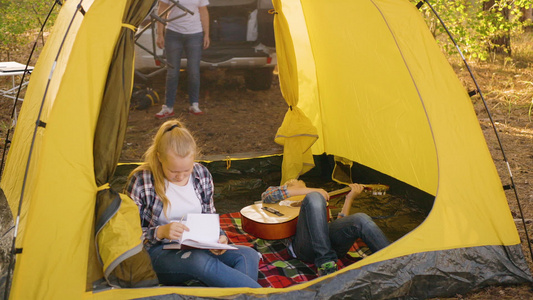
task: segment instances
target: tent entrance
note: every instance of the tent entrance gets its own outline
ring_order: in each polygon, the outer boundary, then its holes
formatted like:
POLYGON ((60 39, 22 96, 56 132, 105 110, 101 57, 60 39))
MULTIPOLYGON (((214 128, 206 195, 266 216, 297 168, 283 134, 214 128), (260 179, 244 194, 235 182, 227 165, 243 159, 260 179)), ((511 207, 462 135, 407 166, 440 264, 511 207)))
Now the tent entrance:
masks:
MULTIPOLYGON (((359 164, 354 163, 351 170, 354 182, 367 183, 382 183, 390 186, 390 190, 384 195, 362 194, 354 203, 350 213, 362 212, 367 213, 380 226, 391 241, 395 241, 415 228, 424 221, 432 206, 434 197, 393 178, 359 164)), ((269 156, 235 160, 203 161, 212 174, 215 186, 215 205, 218 213, 222 214, 239 212, 243 207, 250 205, 261 199, 261 194, 268 186, 280 184, 282 155, 269 156)), ((333 156, 327 155, 314 156, 315 168, 300 177, 309 187, 319 187, 329 191, 337 190, 346 186, 332 180, 331 175, 335 165, 333 156)), ((114 190, 122 192, 129 174, 138 164, 122 164, 117 167, 111 183, 114 190)), ((337 215, 340 211, 344 202, 344 197, 337 197, 330 202, 330 208, 333 216, 337 215)))

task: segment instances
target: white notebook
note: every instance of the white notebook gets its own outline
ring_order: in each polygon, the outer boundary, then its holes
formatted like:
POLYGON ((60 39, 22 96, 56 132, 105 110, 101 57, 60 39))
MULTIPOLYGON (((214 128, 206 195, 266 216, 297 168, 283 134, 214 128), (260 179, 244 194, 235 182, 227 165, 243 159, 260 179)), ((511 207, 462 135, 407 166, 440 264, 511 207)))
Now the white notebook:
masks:
POLYGON ((233 250, 238 248, 230 245, 218 243, 220 232, 220 223, 218 214, 187 214, 187 221, 183 223, 190 229, 184 232, 180 241, 176 243, 169 243, 164 245, 162 249, 181 249, 181 245, 197 248, 206 249, 222 249, 233 250))

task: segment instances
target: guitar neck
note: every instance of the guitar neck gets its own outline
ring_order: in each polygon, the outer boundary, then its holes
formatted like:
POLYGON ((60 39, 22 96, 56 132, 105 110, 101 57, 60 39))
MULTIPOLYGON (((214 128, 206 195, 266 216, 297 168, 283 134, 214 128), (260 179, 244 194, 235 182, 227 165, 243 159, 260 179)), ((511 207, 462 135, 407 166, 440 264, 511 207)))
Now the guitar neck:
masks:
MULTIPOLYGON (((385 194, 385 192, 389 190, 389 186, 380 184, 365 184, 364 186, 363 184, 364 190, 365 191, 375 193, 379 195, 384 194, 385 194)), ((351 191, 351 187, 347 185, 347 187, 329 192, 328 193, 330 197, 333 197, 345 194, 351 191)))
POLYGON ((345 194, 351 191, 351 187, 347 186, 347 187, 329 192, 328 193, 330 197, 332 197, 340 195, 345 194))

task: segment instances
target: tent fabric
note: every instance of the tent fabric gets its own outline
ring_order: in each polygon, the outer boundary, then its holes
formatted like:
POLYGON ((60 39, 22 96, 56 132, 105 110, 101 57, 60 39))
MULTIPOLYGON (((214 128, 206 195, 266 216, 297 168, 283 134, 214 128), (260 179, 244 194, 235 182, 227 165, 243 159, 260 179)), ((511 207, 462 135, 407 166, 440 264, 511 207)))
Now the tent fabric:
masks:
MULTIPOLYGON (((133 46, 131 24, 140 23, 153 2, 137 1, 141 8, 126 1, 69 1, 62 7, 52 34, 39 59, 23 105, 2 179, 2 185, 15 216, 19 199, 23 198, 17 241, 17 247, 23 252, 17 255, 12 287, 9 293, 16 299, 55 298, 81 298, 86 289, 92 288, 86 282, 98 279, 98 274, 88 274, 89 249, 92 249, 95 203, 98 187, 106 182, 106 178, 101 178, 97 186, 93 161, 95 155, 108 155, 93 151, 97 121, 102 116, 101 109, 108 113, 113 123, 118 116, 107 105, 101 103, 104 93, 112 103, 122 96, 122 108, 126 110, 133 77, 133 46), (110 75, 109 68, 112 63, 116 45, 123 45, 130 58, 117 60, 118 65, 117 81, 107 93, 105 85, 110 75), (124 86, 121 96, 113 93, 116 86, 124 86), (122 18, 126 8, 134 12, 122 18), (31 162, 25 174, 26 160, 31 162), (22 194, 22 181, 26 186, 22 194), (121 35, 125 43, 119 43, 121 35), (36 128, 35 123, 44 124, 36 128)), ((119 137, 106 145, 103 140, 99 145, 120 152, 119 137)), ((140 227, 134 240, 130 239, 124 244, 130 251, 132 243, 140 250, 140 227)), ((102 172, 109 177, 119 157, 111 155, 111 170, 102 172)), ((126 125, 117 125, 123 136, 126 125)), ((124 259, 123 255, 114 254, 110 256, 124 259)), ((129 217, 128 226, 134 218, 126 212, 129 217)), ((117 263, 101 262, 109 266, 117 263)))
MULTIPOLYGON (((424 299, 439 297, 453 297, 462 291, 468 291, 474 288, 497 284, 513 283, 517 281, 508 277, 509 272, 525 275, 519 279, 524 282, 530 281, 526 265, 513 265, 522 259, 521 246, 509 247, 478 247, 466 249, 457 249, 423 253, 397 258, 356 269, 348 267, 336 272, 334 276, 328 276, 319 283, 312 285, 301 284, 292 288, 278 289, 271 289, 271 293, 262 296, 255 294, 242 294, 238 299, 263 299, 267 296, 284 299, 329 299, 333 298, 356 299, 424 299), (486 272, 475 278, 471 276, 471 271, 476 268, 483 268, 486 272), (456 264, 465 256, 471 256, 477 259, 463 265, 456 264), (440 263, 432 264, 419 263, 428 261, 440 263), (494 257, 506 257, 494 261, 494 257), (417 278, 412 278, 412 274, 418 274, 417 278), (283 294, 275 293, 283 290, 283 294)), ((136 292, 120 293, 121 297, 125 295, 129 298, 168 299, 188 299, 171 288, 162 288, 156 292, 148 294, 146 290, 136 292)), ((112 299, 103 297, 100 299, 112 299)))
MULTIPOLYGON (((326 4, 312 0, 275 0, 275 31, 279 55, 280 85, 290 107, 280 134, 285 145, 284 176, 296 176, 306 170, 307 152, 338 156, 396 179, 435 197, 434 205, 426 220, 415 229, 385 248, 332 274, 285 288, 205 288, 197 287, 112 288, 96 291, 90 286, 106 273, 120 285, 122 275, 109 271, 121 261, 136 275, 140 262, 120 259, 136 251, 140 238, 134 219, 131 202, 116 195, 105 187, 121 141, 121 128, 112 134, 96 131, 106 95, 106 86, 117 48, 127 49, 131 38, 130 25, 139 21, 134 5, 125 0, 65 1, 53 31, 36 65, 30 81, 0 184, 14 213, 22 202, 16 242, 17 254, 10 295, 11 299, 116 299, 149 297, 160 298, 329 298, 334 297, 382 299, 412 295, 419 297, 449 296, 489 285, 531 282, 532 278, 521 249, 520 240, 499 179, 468 96, 432 37, 416 7, 406 0, 331 0, 326 4), (127 237, 118 252, 106 253, 94 243, 95 224, 118 228, 121 238, 127 237), (105 267, 100 274, 89 270, 98 247, 105 267), (106 222, 95 211, 104 216, 118 208, 117 219, 106 222), (98 192, 107 194, 109 202, 97 208, 98 192), (109 134, 111 141, 101 140, 95 150, 96 134, 109 134), (110 154, 99 154, 98 147, 112 143, 110 154), (98 162, 94 155, 110 155, 108 159, 98 162)), ((117 56, 117 78, 123 79, 125 90, 116 93, 127 100, 131 76, 130 55, 117 56)), ((115 109, 123 110, 128 105, 117 101, 115 109)), ((112 239, 106 232, 97 239, 112 239)))
MULTIPOLYGON (((321 150, 363 164, 436 196, 434 207, 424 224, 405 238, 398 256, 417 252, 466 246, 499 245, 516 245, 520 242, 503 190, 468 95, 437 45, 416 8, 406 1, 339 1, 324 5, 311 1, 300 1, 306 24, 297 24, 287 29, 293 36, 309 35, 309 46, 314 57, 319 101, 310 102, 300 97, 299 106, 306 115, 321 115, 322 122, 315 124, 321 137, 313 146, 313 154, 321 150), (410 241, 410 236, 417 236, 425 241, 424 247, 410 241), (475 233, 468 236, 458 234, 465 225, 475 233), (354 41, 354 47, 345 47, 346 41, 354 41), (345 99, 340 106, 338 101, 327 99, 345 99), (327 18, 329 26, 322 26, 327 18)), ((285 9, 285 2, 274 2, 277 11, 285 9)), ((305 85, 300 82, 299 90, 306 90, 305 85)))
POLYGON ((334 160, 335 164, 334 168, 332 172, 332 180, 336 182, 348 185, 353 183, 353 176, 351 171, 353 166, 353 162, 349 160, 342 157, 336 156, 334 156, 334 160))
MULTIPOLYGON (((77 9, 78 2, 70 1, 64 4, 56 20, 53 31, 43 49, 32 74, 34 79, 28 87, 25 98, 30 98, 22 104, 19 118, 3 171, 1 186, 5 193, 13 215, 17 216, 18 207, 21 202, 20 221, 17 232, 17 247, 20 247, 25 232, 27 216, 29 210, 35 178, 32 174, 25 174, 25 169, 32 170, 40 167, 40 152, 34 151, 30 154, 30 147, 38 148, 42 145, 44 128, 36 125, 36 120, 40 120, 44 125, 49 122, 51 108, 54 104, 58 91, 58 86, 64 75, 74 42, 82 20, 81 14, 77 9), (26 187, 22 193, 24 182, 26 187), (24 196, 24 201, 20 201, 22 196, 24 196), (53 76, 49 77, 53 69, 53 76)), ((89 9, 93 1, 85 1, 83 8, 89 9)))
POLYGON ((452 297, 472 290, 491 285, 513 284, 531 282, 531 275, 527 266, 524 262, 521 245, 513 246, 494 246, 463 248, 420 253, 394 258, 357 269, 347 268, 328 281, 328 289, 320 289, 318 298, 326 298, 342 296, 348 299, 389 299, 396 298, 425 299, 439 297, 452 297), (347 282, 353 283, 349 288, 344 287, 347 282), (478 273, 472 270, 483 270, 478 273), (341 293, 334 292, 342 289, 341 293))
POLYGON ((290 179, 296 179, 301 175, 307 172, 315 166, 311 147, 318 138, 316 130, 312 125, 307 117, 301 111, 298 107, 294 106, 287 112, 280 129, 279 127, 275 137, 275 142, 284 146, 282 168, 283 169, 281 183, 282 185, 290 179))
MULTIPOLYGON (((108 283, 117 286, 130 287, 158 285, 158 279, 151 267, 151 262, 147 253, 143 248, 141 240, 142 232, 139 226, 133 227, 129 224, 136 224, 140 218, 137 207, 133 201, 127 197, 121 197, 109 188, 108 183, 114 172, 120 156, 125 134, 128 118, 130 99, 132 93, 134 69, 133 65, 135 28, 140 24, 151 9, 155 1, 131 0, 126 2, 124 15, 122 19, 122 27, 111 60, 97 125, 95 130, 94 151, 94 163, 96 184, 100 187, 108 184, 106 188, 100 190, 97 195, 96 208, 96 246, 90 248, 97 250, 99 260, 103 265, 105 278, 108 283), (113 280, 109 279, 111 274, 122 263, 120 268, 113 276, 113 280)), ((89 272, 98 274, 101 268, 99 264, 89 263, 89 272)), ((90 274, 88 278, 95 277, 90 274)))
MULTIPOLYGON (((275 137, 275 142, 284 146, 282 169, 282 179, 280 184, 283 184, 290 179, 295 179, 313 168, 314 164, 311 147, 318 138, 317 130, 313 125, 310 119, 299 109, 298 105, 300 98, 309 97, 308 101, 315 101, 316 94, 312 93, 307 93, 307 90, 299 90, 300 85, 300 81, 307 81, 309 90, 313 91, 314 83, 312 75, 308 77, 303 76, 308 72, 299 72, 298 60, 305 56, 309 58, 312 54, 300 52, 296 53, 295 49, 300 49, 294 44, 304 44, 308 41, 306 32, 301 32, 301 36, 291 37, 286 29, 289 25, 290 19, 283 17, 284 11, 278 10, 277 13, 280 17, 274 18, 274 25, 276 41, 276 51, 277 55, 280 81, 280 89, 289 107, 282 124, 278 130, 275 137), (303 42, 299 41, 299 37, 303 42)), ((299 20, 303 20, 303 15, 295 13, 292 17, 299 20)), ((295 0, 287 4, 298 4, 295 0)), ((295 8, 295 12, 299 11, 295 8)))
MULTIPOLYGON (((95 52, 104 51, 112 45, 109 41, 112 30, 98 37, 103 44, 94 50, 77 40, 84 18, 78 7, 79 2, 67 1, 58 16, 53 32, 42 52, 32 75, 10 148, 1 184, 15 217, 21 200, 21 210, 17 232, 16 246, 23 252, 17 255, 10 295, 12 299, 60 298, 81 294, 85 289, 85 276, 80 276, 82 272, 86 274, 88 243, 94 205, 83 201, 95 196, 94 178, 91 164, 87 163, 92 147, 92 134, 90 129, 98 104, 87 95, 98 92, 99 76, 85 71, 83 64, 74 73, 69 62, 75 54, 71 49, 78 49, 78 56, 87 57, 95 52), (85 86, 78 87, 76 83, 84 81, 94 84, 89 92, 85 86), (77 103, 77 110, 84 114, 76 114, 65 107, 77 103), (70 88, 62 88, 64 82, 70 88), (38 120, 43 126, 35 126, 38 120), (69 99, 70 104, 64 100, 69 99)), ((92 1, 86 1, 83 6, 85 12, 91 7, 92 1)), ((93 63, 97 66, 101 58, 97 55, 93 63)), ((89 45, 98 43, 85 41, 89 45)))
MULTIPOLYGON (((468 247, 501 246, 518 246, 520 242, 503 190, 468 95, 433 39, 418 11, 408 1, 335 1, 324 5, 311 1, 274 1, 276 11, 285 11, 276 17, 287 17, 288 28, 279 29, 290 33, 292 39, 310 38, 302 47, 294 50, 313 54, 314 62, 309 63, 306 55, 296 57, 295 69, 288 71, 300 74, 305 70, 312 69, 305 76, 316 74, 318 101, 312 101, 310 97, 301 97, 298 105, 307 116, 320 115, 312 121, 321 136, 313 146, 313 154, 327 152, 357 162, 400 180, 436 196, 433 210, 422 225, 390 246, 359 263, 367 265, 386 259, 427 252, 468 247), (323 26, 326 19, 329 26, 323 26)), ((301 80, 298 91, 313 90, 315 84, 301 80)), ((519 272, 515 274, 519 282, 528 277, 519 272)), ((294 43, 295 48, 301 45, 294 43)))

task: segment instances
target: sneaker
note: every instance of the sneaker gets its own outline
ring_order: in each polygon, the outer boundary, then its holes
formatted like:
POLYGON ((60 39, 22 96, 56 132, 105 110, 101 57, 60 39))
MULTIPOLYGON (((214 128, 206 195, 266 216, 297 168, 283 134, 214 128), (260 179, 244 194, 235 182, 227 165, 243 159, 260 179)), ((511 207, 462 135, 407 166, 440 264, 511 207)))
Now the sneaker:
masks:
POLYGON ((334 261, 330 261, 320 265, 322 266, 318 268, 318 275, 320 276, 324 276, 332 273, 337 271, 338 269, 337 265, 334 261))
POLYGON ((199 109, 199 107, 197 103, 195 103, 189 107, 189 113, 193 114, 194 115, 201 115, 205 113, 203 111, 199 109))
POLYGON ((174 112, 172 108, 167 107, 166 105, 162 105, 162 107, 161 111, 156 114, 155 115, 156 118, 160 119, 167 118, 173 116, 174 116, 174 112))

